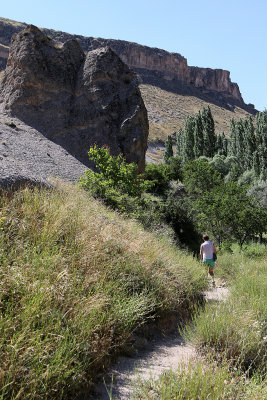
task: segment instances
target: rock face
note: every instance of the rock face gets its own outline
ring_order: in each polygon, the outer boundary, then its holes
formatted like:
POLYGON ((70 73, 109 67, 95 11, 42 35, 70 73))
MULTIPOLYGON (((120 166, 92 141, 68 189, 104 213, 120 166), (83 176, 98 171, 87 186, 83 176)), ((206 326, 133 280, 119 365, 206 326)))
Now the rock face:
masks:
MULTIPOLYGON (((246 105, 243 100, 238 85, 230 81, 230 72, 220 69, 201 68, 188 66, 186 58, 177 53, 171 53, 164 50, 141 45, 125 41, 119 40, 85 37, 47 29, 42 30, 56 40, 62 42, 76 38, 85 52, 105 46, 108 46, 114 50, 117 55, 131 68, 138 74, 141 82, 159 86, 162 88, 176 93, 194 95, 225 107, 229 102, 234 105, 237 105, 251 113, 255 113, 254 105, 246 105)), ((8 46, 11 38, 11 34, 19 31, 27 25, 0 18, 0 43, 8 46)), ((2 57, 0 53, 0 67, 6 63, 6 54, 2 57)))
POLYGON ((88 52, 86 57, 77 40, 71 40, 63 44, 55 42, 49 38, 37 28, 31 25, 21 32, 13 36, 7 66, 0 86, 1 104, 2 111, 22 121, 26 124, 36 129, 49 139, 63 147, 77 159, 89 166, 87 153, 90 146, 95 143, 108 146, 113 154, 123 153, 127 161, 137 163, 140 171, 144 170, 145 154, 147 146, 148 126, 147 113, 137 84, 137 80, 135 75, 110 48, 104 47, 88 52))
POLYGON ((161 78, 168 80, 177 79, 184 85, 191 85, 197 88, 201 88, 227 94, 243 104, 243 100, 237 84, 231 82, 230 76, 230 72, 220 69, 201 68, 188 66, 186 58, 177 53, 170 53, 161 49, 153 48, 123 41, 116 40, 96 39, 92 39, 89 48, 96 48, 100 45, 104 44, 110 46, 121 58, 124 62, 132 68, 137 69, 142 78, 142 70, 153 71, 160 74, 161 78))

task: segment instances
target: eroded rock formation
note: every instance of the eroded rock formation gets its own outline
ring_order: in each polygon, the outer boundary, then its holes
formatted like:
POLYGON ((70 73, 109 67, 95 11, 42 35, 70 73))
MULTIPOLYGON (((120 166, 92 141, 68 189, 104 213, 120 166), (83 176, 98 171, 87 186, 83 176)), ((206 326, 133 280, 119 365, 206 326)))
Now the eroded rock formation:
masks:
POLYGON ((141 172, 144 168, 145 154, 147 146, 148 126, 147 113, 137 84, 137 80, 135 75, 109 47, 103 47, 88 52, 86 57, 77 40, 71 40, 64 43, 55 42, 36 27, 30 25, 23 31, 13 36, 7 66, 0 86, 1 102, 2 111, 9 114, 41 132, 45 136, 63 147, 77 159, 88 165, 88 157, 87 152, 90 146, 95 143, 109 146, 113 154, 123 153, 127 161, 137 163, 141 172))
MULTIPOLYGON (((99 38, 85 37, 78 35, 73 35, 63 32, 46 29, 42 30, 55 39, 62 42, 76 38, 85 52, 105 46, 108 46, 114 50, 117 55, 131 68, 136 71, 143 82, 159 86, 168 90, 183 94, 192 94, 202 98, 206 96, 208 101, 214 101, 224 107, 229 103, 235 104, 247 110, 248 112, 255 113, 254 105, 246 105, 243 100, 238 85, 230 80, 230 72, 221 69, 201 68, 188 66, 186 58, 177 53, 171 53, 164 50, 141 45, 121 40, 105 39, 99 38)), ((26 25, 0 18, 0 43, 7 46, 10 40, 12 31, 16 32, 26 25)), ((6 60, 6 54, 2 58, 0 53, 0 64, 5 64, 6 60)))

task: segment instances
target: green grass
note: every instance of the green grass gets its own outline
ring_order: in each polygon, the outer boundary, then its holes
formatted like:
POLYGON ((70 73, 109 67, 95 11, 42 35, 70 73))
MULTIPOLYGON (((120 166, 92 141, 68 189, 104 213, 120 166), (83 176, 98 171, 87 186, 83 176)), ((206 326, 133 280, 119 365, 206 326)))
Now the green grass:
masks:
POLYGON ((187 366, 181 366, 175 371, 168 371, 162 374, 160 378, 156 380, 152 379, 145 382, 139 381, 138 386, 135 390, 131 400, 217 400, 261 400, 265 398, 267 394, 267 390, 262 383, 255 380, 248 380, 243 376, 230 372, 229 365, 225 362, 219 366, 212 360, 208 363, 203 360, 200 362, 191 363, 187 366))
MULTIPOLYGON (((253 251, 251 246, 242 253, 236 253, 233 257, 235 263, 231 263, 235 273, 232 278, 231 294, 225 303, 212 305, 196 316, 195 320, 194 341, 198 348, 207 348, 213 351, 221 357, 225 357, 244 372, 250 375, 256 373, 265 376, 266 372, 267 318, 267 292, 266 288, 267 280, 267 268, 266 251, 263 247, 255 246, 253 251), (251 259, 251 253, 256 253, 258 256, 251 259)), ((224 265, 223 255, 221 264, 224 265)))
POLYGON ((230 289, 230 295, 224 303, 212 303, 206 306, 204 310, 198 310, 193 320, 193 324, 188 325, 183 331, 184 336, 198 349, 202 359, 198 362, 192 361, 189 366, 182 366, 176 371, 170 371, 164 374, 158 379, 140 383, 133 398, 138 399, 190 400, 195 399, 201 400, 254 399, 261 400, 267 397, 266 372, 267 318, 267 293, 266 289, 267 277, 267 271, 266 246, 252 244, 247 246, 242 253, 235 245, 233 254, 225 253, 219 255, 219 267, 215 274, 223 279, 227 278, 230 289))
POLYGON ((178 250, 165 239, 146 232, 137 223, 123 218, 85 195, 83 191, 71 186, 61 186, 59 190, 31 189, 27 188, 16 192, 1 193, 0 208, 0 385, 0 399, 51 399, 72 398, 84 391, 88 392, 93 381, 108 365, 114 356, 128 343, 134 331, 144 324, 174 311, 182 318, 188 316, 196 300, 206 283, 203 270, 192 257, 178 250))

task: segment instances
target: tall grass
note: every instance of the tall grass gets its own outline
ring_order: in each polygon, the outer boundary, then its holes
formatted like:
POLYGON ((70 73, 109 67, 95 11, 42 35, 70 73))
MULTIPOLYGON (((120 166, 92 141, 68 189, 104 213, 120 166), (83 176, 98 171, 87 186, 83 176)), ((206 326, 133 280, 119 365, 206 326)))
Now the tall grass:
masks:
POLYGON ((219 305, 213 304, 195 317, 195 329, 193 335, 193 339, 198 348, 207 348, 214 351, 221 357, 225 357, 233 363, 236 367, 240 368, 249 375, 257 373, 265 378, 266 372, 267 319, 267 267, 266 250, 262 247, 255 246, 255 252, 259 255, 251 259, 252 246, 243 253, 236 253, 233 257, 236 263, 232 263, 232 269, 236 271, 232 279, 231 294, 226 302, 219 305))
POLYGON ((267 331, 267 293, 266 289, 267 279, 267 270, 266 247, 254 244, 246 247, 242 253, 236 247, 233 254, 225 253, 219 256, 219 267, 217 273, 220 277, 227 278, 230 289, 230 297, 223 303, 215 303, 207 305, 204 310, 198 310, 194 318, 193 323, 186 327, 183 332, 188 341, 195 345, 203 356, 201 361, 194 361, 188 366, 180 366, 177 371, 168 371, 158 379, 151 379, 146 382, 140 382, 133 399, 189 400, 193 399, 204 400, 208 399, 215 400, 261 400, 267 398, 266 359, 267 331))
POLYGON ((139 381, 131 398, 133 400, 226 400, 263 400, 267 396, 267 391, 263 384, 252 380, 248 380, 242 375, 233 374, 229 369, 229 365, 225 362, 221 365, 217 365, 214 361, 210 360, 209 364, 203 361, 191 363, 187 366, 182 365, 175 371, 168 371, 162 374, 159 379, 152 379, 149 381, 139 381))
POLYGON ((174 311, 181 317, 188 315, 193 304, 206 283, 202 268, 187 254, 179 251, 168 242, 144 231, 139 225, 108 210, 78 189, 71 186, 61 186, 59 190, 31 189, 27 188, 13 193, 2 193, 0 203, 0 381, 0 399, 50 399, 73 398, 89 387, 96 375, 105 367, 138 327, 155 317, 174 311))

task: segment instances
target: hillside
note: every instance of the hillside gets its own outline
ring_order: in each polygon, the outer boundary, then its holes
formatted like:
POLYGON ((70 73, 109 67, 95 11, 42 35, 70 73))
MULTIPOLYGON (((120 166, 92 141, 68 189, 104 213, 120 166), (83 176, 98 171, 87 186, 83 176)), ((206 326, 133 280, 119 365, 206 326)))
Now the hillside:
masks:
POLYGON ((195 114, 204 107, 210 106, 212 114, 214 118, 216 132, 228 132, 231 118, 237 119, 242 118, 246 118, 250 113, 238 106, 234 106, 230 109, 218 105, 204 100, 192 95, 184 95, 171 92, 152 85, 141 84, 139 87, 148 112, 149 124, 149 142, 165 141, 168 135, 177 131, 177 128, 182 127, 187 116, 195 114))
MULTIPOLYGON (((167 135, 177 130, 183 123, 186 115, 194 113, 210 104, 215 121, 217 130, 227 133, 230 118, 241 118, 248 114, 255 115, 256 111, 252 104, 245 104, 237 84, 231 81, 229 71, 218 69, 204 68, 188 66, 186 58, 177 53, 170 53, 164 50, 141 45, 121 40, 85 37, 43 28, 43 32, 49 35, 58 42, 62 42, 76 38, 85 52, 104 46, 110 46, 128 66, 136 72, 144 100, 149 116, 149 142, 159 141, 165 141, 167 135)), ((8 49, 12 35, 25 28, 27 24, 0 18, 0 69, 5 66, 8 54, 8 49)))
POLYGON ((137 343, 141 326, 150 323, 149 335, 158 326, 155 322, 160 316, 165 318, 166 328, 174 313, 180 320, 188 315, 206 283, 203 270, 193 258, 169 243, 146 231, 135 222, 124 218, 106 208, 80 190, 70 185, 60 185, 57 190, 32 190, 28 188, 15 192, 2 193, 0 201, 0 247, 1 251, 0 308, 1 317, 0 336, 0 357, 1 361, 0 390, 0 399, 73 399, 90 388, 98 373, 108 366, 115 355, 137 343))

